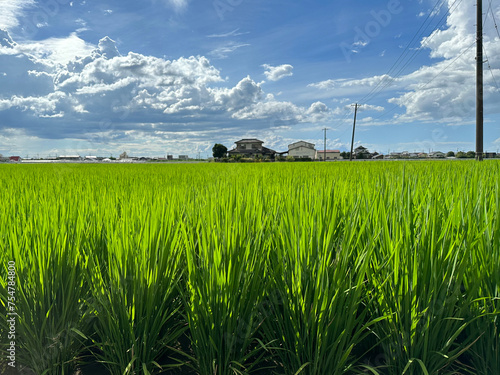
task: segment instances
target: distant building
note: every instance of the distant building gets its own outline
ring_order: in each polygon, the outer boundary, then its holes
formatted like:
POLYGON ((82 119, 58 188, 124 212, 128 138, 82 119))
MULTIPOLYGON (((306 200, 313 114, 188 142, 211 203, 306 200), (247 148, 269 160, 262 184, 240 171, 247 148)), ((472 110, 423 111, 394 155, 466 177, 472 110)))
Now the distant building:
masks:
POLYGON ((188 155, 179 155, 178 158, 180 160, 187 160, 189 159, 188 155))
POLYGON ((236 142, 236 147, 228 152, 228 156, 235 156, 240 155, 246 157, 267 156, 273 158, 276 153, 276 151, 263 146, 264 142, 257 139, 243 139, 236 142))
POLYGON ((372 155, 370 153, 367 148, 366 148, 362 146, 358 146, 354 151, 354 155, 356 159, 370 159, 372 155))
POLYGON ((316 158, 316 154, 315 145, 311 143, 303 141, 299 141, 292 144, 288 145, 288 155, 297 158, 307 158, 314 159, 316 158))
POLYGON ((428 154, 428 157, 431 158, 445 158, 446 155, 443 152, 437 151, 433 152, 432 152, 428 154))
POLYGON ((167 160, 173 160, 173 155, 167 155, 167 160))
POLYGON ((59 156, 58 158, 59 160, 76 161, 81 160, 81 157, 78 155, 66 155, 62 156, 59 156))
POLYGON ((341 159, 340 154, 340 150, 326 150, 325 154, 325 150, 319 150, 317 151, 316 152, 316 159, 322 161, 327 160, 339 160, 341 159))
POLYGON ((21 157, 19 156, 10 156, 9 159, 11 161, 17 162, 21 161, 21 157))

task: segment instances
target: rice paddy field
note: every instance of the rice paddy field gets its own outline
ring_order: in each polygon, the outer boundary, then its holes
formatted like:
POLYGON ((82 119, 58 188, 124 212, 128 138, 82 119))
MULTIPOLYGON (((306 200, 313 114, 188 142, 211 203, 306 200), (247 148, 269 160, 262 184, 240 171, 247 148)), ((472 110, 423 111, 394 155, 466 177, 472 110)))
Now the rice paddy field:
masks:
POLYGON ((2 355, 0 373, 8 372, 12 310, 15 314, 15 365, 18 374, 192 374, 210 375, 241 374, 331 375, 344 374, 500 374, 500 189, 500 162, 496 161, 401 161, 354 163, 291 163, 160 165, 0 165, 0 330, 2 355))

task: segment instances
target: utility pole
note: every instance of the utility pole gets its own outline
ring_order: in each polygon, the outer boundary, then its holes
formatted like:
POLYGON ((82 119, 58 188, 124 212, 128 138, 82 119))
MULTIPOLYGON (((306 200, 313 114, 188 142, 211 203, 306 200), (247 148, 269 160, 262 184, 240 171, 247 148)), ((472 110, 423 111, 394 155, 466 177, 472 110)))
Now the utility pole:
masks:
POLYGON ((327 141, 326 135, 326 131, 329 129, 325 128, 323 129, 324 131, 324 150, 323 161, 326 161, 326 139, 327 141))
POLYGON ((357 113, 358 105, 356 102, 355 107, 354 120, 353 129, 351 145, 350 157, 350 161, 352 161, 353 155, 353 148, 355 132, 356 119, 357 113))
POLYGON ((476 61, 477 65, 476 74, 477 75, 476 80, 476 161, 483 161, 483 41, 482 8, 482 0, 477 0, 477 52, 476 61))

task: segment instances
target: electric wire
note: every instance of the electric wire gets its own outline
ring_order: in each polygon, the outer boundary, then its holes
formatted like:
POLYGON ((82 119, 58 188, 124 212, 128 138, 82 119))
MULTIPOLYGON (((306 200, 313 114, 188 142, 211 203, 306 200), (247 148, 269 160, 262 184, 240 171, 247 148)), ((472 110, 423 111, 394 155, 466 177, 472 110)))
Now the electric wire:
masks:
MULTIPOLYGON (((471 45, 462 51, 454 60, 438 73, 429 81, 422 86, 418 86, 417 90, 421 90, 425 88, 443 73, 450 67, 460 58, 473 47, 476 43, 476 41, 474 41, 471 45)), ((376 120, 381 118, 392 112, 399 107, 401 106, 396 105, 390 109, 379 116, 374 118, 373 120, 376 120)), ((404 105, 408 103, 409 99, 403 102, 400 104, 404 105)))
POLYGON ((441 9, 442 5, 444 4, 444 0, 438 0, 433 9, 427 16, 426 18, 405 48, 397 59, 393 64, 386 74, 381 77, 383 77, 372 90, 358 101, 363 103, 368 101, 370 96, 375 96, 377 90, 384 81, 387 77, 387 80, 392 81, 390 78, 392 71, 397 68, 399 62, 403 60, 410 48, 410 47, 416 39, 420 33, 420 32, 427 22, 431 16, 437 14, 436 8, 441 9))
MULTIPOLYGON (((409 64, 411 64, 417 56, 424 48, 422 45, 417 48, 414 47, 416 41, 420 41, 434 19, 440 12, 441 7, 444 5, 445 1, 439 0, 424 21, 404 50, 389 70, 372 90, 362 98, 358 102, 367 103, 376 97, 376 95, 386 88, 400 76, 409 64), (404 61, 412 49, 415 50, 408 60, 404 61), (393 76, 392 72, 397 70, 397 71, 393 76), (430 19, 429 24, 426 23, 430 19)), ((462 1, 463 0, 455 0, 444 15, 439 20, 436 24, 433 29, 434 30, 427 39, 427 42, 433 38, 436 30, 440 28, 444 22, 447 16, 451 15, 462 1)))
POLYGON ((496 30, 498 36, 500 39, 500 33, 497 24, 494 12, 492 6, 492 0, 489 0, 489 12, 491 12, 492 17, 494 24, 494 26, 496 30))
POLYGON ((493 79, 493 81, 497 90, 500 90, 500 89, 497 82, 492 70, 491 65, 490 65, 488 56, 485 49, 483 47, 483 52, 486 58, 487 64, 488 62, 488 68, 490 72, 493 79))
MULTIPOLYGON (((403 65, 404 59, 407 57, 412 44, 416 38, 420 39, 431 23, 426 26, 426 22, 432 17, 431 22, 437 14, 438 14, 445 1, 438 0, 433 9, 428 15, 420 27, 399 57, 389 70, 371 91, 357 102, 366 103, 372 100, 384 89, 397 79, 407 67, 417 56, 421 52, 425 46, 419 46, 410 57, 403 65), (391 77, 391 73, 399 67, 401 63, 402 65, 394 76, 395 77, 391 77)), ((422 86, 420 86, 416 89, 420 90, 425 88, 441 75, 476 44, 475 41, 465 49, 443 69, 422 86)), ((441 26, 446 18, 456 10, 463 0, 455 0, 451 5, 448 10, 440 19, 434 28, 434 30, 427 39, 428 43, 436 33, 435 33, 441 26)), ((390 109, 380 115, 373 118, 373 121, 384 117, 393 112, 399 107, 408 103, 408 98, 399 105, 395 105, 390 109)), ((491 12, 492 18, 498 35, 500 35, 492 7, 492 0, 489 0, 489 10, 485 16, 483 27, 486 22, 488 12, 491 12)), ((498 85, 490 65, 488 61, 488 67, 498 90, 498 85)), ((346 120, 346 116, 340 122, 339 126, 346 120)))

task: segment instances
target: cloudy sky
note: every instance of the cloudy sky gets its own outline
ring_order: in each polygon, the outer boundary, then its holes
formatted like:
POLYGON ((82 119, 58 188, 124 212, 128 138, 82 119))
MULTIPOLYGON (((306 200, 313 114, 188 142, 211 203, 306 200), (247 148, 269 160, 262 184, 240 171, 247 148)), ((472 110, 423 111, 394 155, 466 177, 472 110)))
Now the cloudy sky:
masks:
MULTIPOLYGON (((312 0, 307 2, 278 0, 0 0, 0 153, 5 155, 42 156, 69 154, 115 156, 124 151, 131 155, 163 156, 169 154, 210 155, 213 143, 223 143, 229 148, 240 138, 255 137, 263 140, 265 146, 284 152, 289 143, 304 139, 323 148, 323 129, 327 128, 328 148, 349 149, 355 104, 359 102, 356 143, 382 153, 391 151, 474 150, 475 141, 475 0, 360 0, 342 1, 312 0)), ((500 35, 496 24, 500 22, 500 1, 486 0, 484 4, 485 62, 485 151, 495 151, 500 148, 500 35)))

